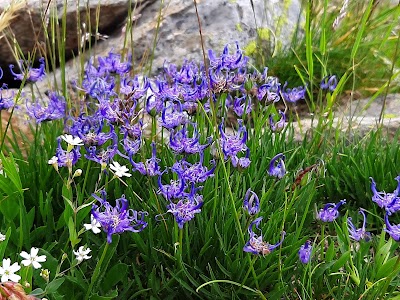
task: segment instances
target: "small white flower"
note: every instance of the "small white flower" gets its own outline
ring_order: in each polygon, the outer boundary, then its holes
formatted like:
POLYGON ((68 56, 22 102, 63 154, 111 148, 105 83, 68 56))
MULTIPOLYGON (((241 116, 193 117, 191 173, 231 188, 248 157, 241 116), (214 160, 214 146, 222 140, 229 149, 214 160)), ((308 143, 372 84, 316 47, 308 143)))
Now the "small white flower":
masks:
POLYGON ((110 169, 114 171, 114 174, 118 177, 124 177, 122 176, 130 177, 131 175, 132 174, 128 173, 129 169, 124 165, 125 166, 121 166, 118 162, 114 161, 109 165, 110 169))
POLYGON ((0 235, 0 242, 4 241, 6 239, 6 235, 3 235, 1 232, 0 235))
POLYGON ((49 160, 48 161, 49 166, 50 165, 54 165, 58 163, 58 157, 54 156, 49 160))
POLYGON ((101 231, 101 224, 95 219, 93 215, 91 215, 91 223, 89 224, 84 224, 85 229, 88 231, 88 230, 92 230, 94 234, 100 233, 101 231))
POLYGON ((61 138, 70 145, 73 146, 82 146, 83 144, 83 140, 78 137, 73 137, 72 135, 66 134, 64 135, 62 135, 61 138))
POLYGON ((33 268, 37 269, 41 268, 41 262, 45 262, 46 260, 46 256, 44 255, 38 256, 39 249, 34 247, 32 247, 29 254, 23 250, 20 254, 21 257, 25 259, 20 262, 25 266, 33 265, 33 268))
POLYGON ((73 251, 73 252, 75 255, 78 262, 79 263, 83 261, 91 258, 92 257, 87 255, 91 252, 91 249, 89 248, 84 249, 84 246, 80 246, 78 250, 79 251, 73 251))
POLYGON ((3 262, 1 267, 0 268, 1 282, 3 282, 12 281, 18 283, 21 278, 21 276, 14 274, 15 272, 19 271, 21 267, 19 266, 17 262, 16 262, 11 265, 11 259, 7 258, 8 259, 3 259, 3 262))

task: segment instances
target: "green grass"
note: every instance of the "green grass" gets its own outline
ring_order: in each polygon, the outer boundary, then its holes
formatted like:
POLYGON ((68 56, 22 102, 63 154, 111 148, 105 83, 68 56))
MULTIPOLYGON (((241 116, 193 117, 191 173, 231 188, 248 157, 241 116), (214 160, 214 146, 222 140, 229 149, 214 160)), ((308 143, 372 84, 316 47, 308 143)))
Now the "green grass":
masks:
MULTIPOLYGON (((56 138, 64 133, 64 123, 59 120, 32 126, 32 141, 21 136, 14 126, 7 127, 9 143, 2 143, 1 161, 3 173, 0 177, 0 232, 7 237, 0 244, 0 259, 11 258, 12 262, 20 261, 19 253, 36 246, 47 258, 42 267, 51 271, 48 280, 30 267, 24 267, 19 273, 26 292, 50 299, 357 299, 397 299, 400 295, 398 244, 384 232, 383 212, 371 199, 370 177, 374 177, 379 190, 394 191, 396 182, 394 178, 399 174, 400 152, 398 145, 399 132, 391 138, 386 135, 383 128, 372 130, 365 136, 343 133, 332 126, 333 110, 337 100, 348 90, 364 90, 367 86, 375 96, 396 90, 399 37, 392 34, 396 24, 388 21, 400 16, 399 7, 392 9, 382 6, 373 7, 373 2, 350 4, 348 15, 332 33, 330 27, 338 12, 327 11, 328 0, 316 7, 305 1, 306 17, 304 39, 293 40, 292 49, 269 59, 264 52, 252 53, 261 61, 267 61, 271 75, 278 75, 281 81, 289 80, 291 86, 307 83, 307 102, 311 111, 325 112, 328 117, 316 113, 313 131, 300 142, 294 141, 294 121, 280 133, 272 133, 267 127, 268 114, 277 110, 274 106, 258 107, 245 119, 249 134, 247 145, 251 152, 249 169, 239 170, 223 160, 220 145, 215 142, 216 154, 208 147, 203 158, 206 166, 214 154, 217 164, 214 177, 204 182, 201 192, 204 202, 201 212, 180 230, 171 214, 166 214, 167 201, 158 193, 157 179, 131 172, 133 177, 120 180, 105 172, 99 164, 81 158, 71 171, 64 167, 56 171, 48 162, 57 149, 56 138), (108 245, 105 232, 97 235, 83 229, 83 225, 90 222, 90 212, 94 199, 91 195, 104 188, 111 203, 124 194, 131 208, 148 212, 148 225, 142 232, 114 235, 112 243, 108 245), (260 211, 256 217, 262 217, 263 240, 273 244, 279 241, 282 231, 287 232, 282 245, 267 255, 255 256, 242 250, 249 237, 248 226, 255 218, 248 215, 243 208, 243 199, 249 187, 260 197, 260 211), (363 221, 357 211, 360 206, 367 211, 367 230, 372 233, 372 241, 357 243, 349 239, 346 220, 350 215, 357 226, 363 221), (315 212, 328 202, 336 202, 344 198, 348 201, 340 210, 340 217, 332 223, 316 222, 315 212), (278 153, 285 153, 287 173, 280 181, 268 175, 269 162, 278 153), (323 93, 318 89, 321 78, 328 74, 337 74, 341 79, 334 93, 323 93), (297 252, 307 239, 313 244, 312 260, 307 264, 301 264, 297 252), (72 251, 85 245, 91 249, 91 258, 78 264, 72 251), (21 138, 26 139, 28 148, 26 153, 18 146, 21 138), (82 176, 72 176, 77 169, 82 169, 82 176)), ((208 114, 202 107, 193 119, 197 121, 203 144, 210 135, 219 138, 218 124, 224 112, 219 107, 227 98, 222 92, 208 114)), ((177 158, 161 140, 157 140, 157 155, 163 168, 173 164, 177 158)), ((158 121, 155 117, 152 121, 152 135, 146 137, 144 146, 134 159, 143 161, 151 156, 150 142, 157 139, 154 135, 158 121)), ((61 43, 46 58, 49 64, 56 64, 56 56, 61 69, 66 67, 61 43)), ((65 35, 65 20, 60 24, 52 23, 48 38, 65 35)), ((68 101, 69 108, 76 105, 67 91, 64 75, 59 89, 68 101)), ((389 218, 393 224, 399 224, 400 218, 394 215, 389 218)), ((162 178, 164 183, 175 178, 165 174, 162 178)), ((198 156, 190 156, 188 162, 198 162, 198 156)))

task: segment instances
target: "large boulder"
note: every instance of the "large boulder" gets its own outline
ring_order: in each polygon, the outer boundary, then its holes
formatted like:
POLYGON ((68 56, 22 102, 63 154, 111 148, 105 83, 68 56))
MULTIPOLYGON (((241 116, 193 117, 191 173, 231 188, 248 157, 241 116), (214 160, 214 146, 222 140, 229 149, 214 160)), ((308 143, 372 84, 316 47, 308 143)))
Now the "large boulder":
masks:
MULTIPOLYGON (((278 1, 220 0, 197 0, 198 12, 200 19, 205 51, 211 49, 220 52, 226 44, 238 42, 242 48, 254 46, 254 41, 259 37, 263 38, 266 42, 271 41, 274 47, 282 48, 289 45, 298 21, 302 19, 301 0, 293 0, 278 1)), ((135 47, 135 54, 138 58, 153 51, 153 39, 157 31, 157 43, 154 50, 153 71, 162 66, 165 60, 179 64, 185 59, 203 61, 202 44, 200 39, 198 22, 194 1, 180 0, 165 1, 164 5, 160 10, 160 2, 155 2, 142 11, 133 32, 133 40, 135 47)))
POLYGON ((8 25, 0 34, 0 65, 6 73, 4 80, 8 81, 7 74, 9 64, 15 64, 18 57, 27 59, 36 47, 36 58, 46 53, 52 53, 50 47, 56 47, 60 44, 64 44, 66 58, 72 57, 82 42, 100 33, 106 34, 114 32, 116 28, 121 27, 128 15, 129 5, 135 8, 156 1, 154 0, 98 0, 94 1, 86 0, 54 0, 50 1, 38 0, 0 0, 0 11, 4 17, 2 21, 8 21, 8 25), (65 22, 65 41, 61 43, 63 22, 65 22), (46 34, 50 38, 51 46, 46 41, 46 34), (50 37, 55 36, 54 40, 50 37))

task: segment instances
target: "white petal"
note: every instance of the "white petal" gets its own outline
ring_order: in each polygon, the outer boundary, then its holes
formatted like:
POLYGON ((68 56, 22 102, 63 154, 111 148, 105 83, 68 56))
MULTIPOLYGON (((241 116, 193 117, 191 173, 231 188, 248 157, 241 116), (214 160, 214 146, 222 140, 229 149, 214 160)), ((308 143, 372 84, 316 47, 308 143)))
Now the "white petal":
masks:
POLYGON ((34 262, 33 260, 32 265, 35 269, 37 269, 41 268, 41 264, 39 262, 35 261, 34 262))
POLYGON ((17 272, 21 268, 17 262, 14 263, 14 264, 10 266, 9 270, 13 273, 17 272))
POLYGON ((32 257, 36 257, 38 255, 39 249, 34 247, 32 247, 30 252, 31 256, 32 257))
POLYGON ((20 254, 21 257, 25 259, 30 259, 31 257, 26 251, 22 251, 20 254))
POLYGON ((2 266, 4 269, 8 269, 10 267, 11 263, 11 259, 7 258, 5 259, 3 259, 3 263, 2 266))
POLYGON ((91 230, 93 228, 92 224, 86 224, 82 225, 84 226, 86 230, 91 230))
POLYGON ((38 256, 36 259, 37 262, 45 262, 47 258, 45 255, 40 255, 42 256, 38 256))
POLYGON ((14 282, 18 283, 21 278, 22 277, 16 274, 10 274, 9 277, 10 280, 14 282))
POLYGON ((97 227, 93 227, 92 230, 94 234, 97 234, 101 232, 101 231, 102 230, 97 227))
POLYGON ((25 266, 29 266, 32 262, 31 260, 23 260, 22 259, 21 264, 25 266))

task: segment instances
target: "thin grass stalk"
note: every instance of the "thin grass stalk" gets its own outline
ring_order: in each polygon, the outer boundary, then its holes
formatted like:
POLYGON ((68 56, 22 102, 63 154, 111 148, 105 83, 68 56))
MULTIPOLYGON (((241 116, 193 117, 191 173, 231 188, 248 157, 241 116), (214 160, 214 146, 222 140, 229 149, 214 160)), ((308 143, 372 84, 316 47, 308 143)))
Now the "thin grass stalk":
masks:
POLYGON ((381 127, 383 124, 384 115, 386 104, 387 98, 394 73, 395 66, 396 64, 396 60, 398 57, 400 41, 400 34, 398 34, 397 39, 395 50, 393 55, 392 66, 391 64, 390 74, 386 88, 382 105, 379 117, 379 123, 381 123, 381 127))
POLYGON ((312 44, 313 34, 311 26, 312 18, 311 20, 311 15, 313 4, 314 3, 310 0, 308 2, 308 3, 306 11, 306 33, 305 31, 306 39, 306 51, 307 69, 309 85, 311 86, 307 87, 307 88, 309 96, 311 102, 311 106, 312 112, 315 111, 315 104, 313 98, 313 78, 314 74, 313 53, 313 49, 312 44))

